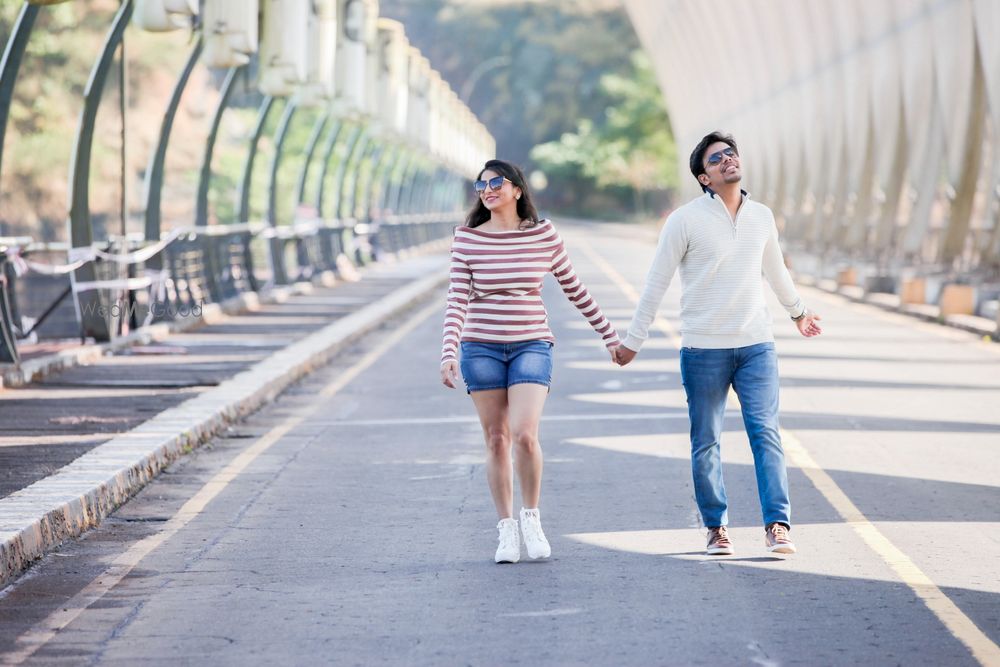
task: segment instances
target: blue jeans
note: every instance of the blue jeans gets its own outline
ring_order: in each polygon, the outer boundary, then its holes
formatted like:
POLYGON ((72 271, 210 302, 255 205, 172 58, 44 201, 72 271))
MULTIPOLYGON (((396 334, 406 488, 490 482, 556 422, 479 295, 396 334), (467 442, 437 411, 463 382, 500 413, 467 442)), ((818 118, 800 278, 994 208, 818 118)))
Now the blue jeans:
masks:
POLYGON ((759 497, 765 526, 776 521, 790 526, 790 509, 787 475, 778 424, 779 388, 777 359, 773 343, 768 342, 740 348, 722 349, 682 348, 680 356, 681 377, 686 392, 691 425, 692 469, 696 500, 706 528, 728 525, 728 506, 721 465, 720 442, 728 390, 732 385, 740 401, 743 419, 753 455, 759 497))

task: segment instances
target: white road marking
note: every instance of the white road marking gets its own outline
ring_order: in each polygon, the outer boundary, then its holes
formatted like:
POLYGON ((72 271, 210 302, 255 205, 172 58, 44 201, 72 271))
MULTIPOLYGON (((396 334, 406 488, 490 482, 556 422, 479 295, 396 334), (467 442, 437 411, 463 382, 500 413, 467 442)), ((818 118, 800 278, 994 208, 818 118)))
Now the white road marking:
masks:
POLYGON ((516 618, 523 618, 546 617, 573 615, 581 613, 585 610, 579 608, 560 608, 558 609, 524 612, 503 613, 498 615, 499 617, 516 618))
MULTIPOLYGON (((350 420, 323 422, 313 422, 321 426, 394 426, 425 425, 432 426, 450 424, 477 424, 481 423, 476 415, 468 416, 386 419, 350 420)), ((542 422, 561 422, 621 420, 660 420, 687 419, 687 414, 669 413, 645 413, 641 414, 631 413, 600 413, 596 414, 568 415, 546 415, 542 416, 542 422)))

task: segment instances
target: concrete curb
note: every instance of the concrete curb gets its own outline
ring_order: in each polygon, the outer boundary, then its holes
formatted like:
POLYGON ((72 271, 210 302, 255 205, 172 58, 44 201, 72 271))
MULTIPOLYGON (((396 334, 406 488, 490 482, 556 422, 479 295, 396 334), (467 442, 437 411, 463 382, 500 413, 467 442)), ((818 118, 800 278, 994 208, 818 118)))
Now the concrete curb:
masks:
POLYGON ((134 429, 100 445, 50 476, 0 500, 0 586, 8 583, 36 559, 69 537, 77 536, 100 521, 132 496, 173 460, 217 434, 229 424, 267 404, 292 383, 321 366, 345 346, 427 296, 447 281, 447 258, 424 258, 429 268, 421 273, 426 276, 290 345, 212 389, 158 415, 134 429))

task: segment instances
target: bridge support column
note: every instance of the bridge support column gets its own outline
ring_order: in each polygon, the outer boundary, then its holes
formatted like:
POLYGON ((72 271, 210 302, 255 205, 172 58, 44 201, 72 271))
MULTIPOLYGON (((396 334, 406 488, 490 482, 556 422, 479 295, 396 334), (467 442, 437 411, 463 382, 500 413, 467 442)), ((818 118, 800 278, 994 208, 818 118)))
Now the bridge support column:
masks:
POLYGON ((969 112, 968 132, 964 139, 964 161, 955 186, 955 195, 951 203, 949 219, 939 253, 939 258, 943 263, 951 264, 962 255, 969 231, 981 164, 983 160, 984 129, 987 112, 985 88, 981 68, 976 66, 972 87, 972 97, 969 112))

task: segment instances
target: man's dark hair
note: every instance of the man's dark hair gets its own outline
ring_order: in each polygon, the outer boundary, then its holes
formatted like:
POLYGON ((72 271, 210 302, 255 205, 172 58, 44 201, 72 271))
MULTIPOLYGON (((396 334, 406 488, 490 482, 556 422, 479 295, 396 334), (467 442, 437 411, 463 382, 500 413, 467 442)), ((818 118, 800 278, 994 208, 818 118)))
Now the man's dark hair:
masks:
MULTIPOLYGON (((718 131, 714 131, 709 134, 704 136, 694 149, 690 157, 689 166, 692 173, 697 180, 700 175, 706 172, 703 164, 706 151, 713 144, 719 142, 727 143, 737 154, 739 153, 736 142, 732 136, 728 134, 724 134, 718 131)), ((698 181, 703 191, 707 191, 707 187, 698 181)))

